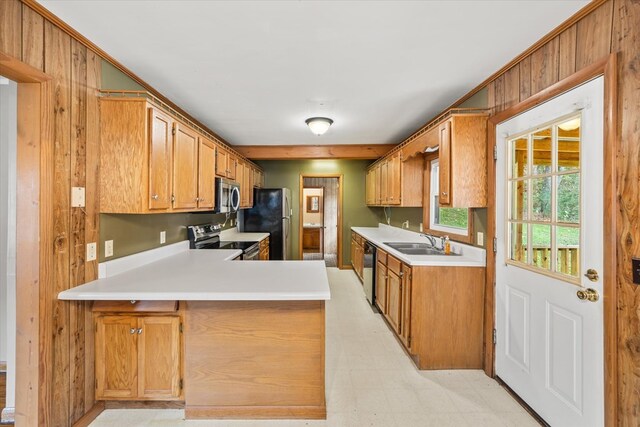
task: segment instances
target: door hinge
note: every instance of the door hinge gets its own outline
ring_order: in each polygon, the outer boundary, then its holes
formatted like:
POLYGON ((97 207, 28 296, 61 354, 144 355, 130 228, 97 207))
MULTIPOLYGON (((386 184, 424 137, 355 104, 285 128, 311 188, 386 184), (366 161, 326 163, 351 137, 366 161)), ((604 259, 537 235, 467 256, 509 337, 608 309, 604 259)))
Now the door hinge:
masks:
POLYGON ((410 335, 407 340, 407 344, 409 348, 411 347, 411 343, 412 339, 410 335))
POLYGON ((176 133, 176 129, 175 124, 173 124, 172 129, 172 135, 175 135, 176 133))
POLYGON ((172 193, 171 198, 171 199, 172 204, 175 200, 175 197, 172 193))
POLYGON ((497 333, 496 329, 493 329, 493 344, 496 344, 497 340, 497 333))
POLYGON ((183 333, 183 323, 180 323, 179 326, 179 332, 182 333, 183 333))
POLYGON ((497 145, 494 145, 493 150, 493 154, 494 160, 497 160, 498 156, 498 154, 497 145))
POLYGON ((493 252, 496 253, 497 251, 497 239, 498 238, 494 237, 493 242, 493 252))
POLYGON ((183 381, 182 377, 179 381, 179 388, 182 389, 183 389, 183 381))

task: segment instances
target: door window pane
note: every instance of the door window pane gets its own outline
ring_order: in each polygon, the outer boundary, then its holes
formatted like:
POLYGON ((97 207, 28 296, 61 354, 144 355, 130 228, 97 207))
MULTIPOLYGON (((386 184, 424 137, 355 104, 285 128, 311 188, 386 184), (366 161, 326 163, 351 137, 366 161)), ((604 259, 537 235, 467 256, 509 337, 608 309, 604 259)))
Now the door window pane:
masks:
POLYGON ((562 172, 563 171, 579 170, 580 165, 580 117, 576 117, 559 124, 556 128, 558 144, 558 170, 562 172))
POLYGON ((580 219, 580 177, 579 173, 574 173, 570 174, 557 176, 557 221, 578 224, 580 219))
POLYGON ((527 193, 528 181, 524 180, 518 181, 512 181, 511 184, 512 192, 511 201, 512 205, 511 210, 511 219, 518 220, 527 219, 528 207, 528 198, 527 193))
POLYGON ((510 258, 515 261, 519 261, 525 263, 527 262, 527 224, 519 223, 512 223, 510 227, 511 229, 511 239, 512 245, 511 247, 510 258))
POLYGON ((523 137, 511 141, 511 155, 512 160, 511 177, 516 178, 522 177, 527 175, 528 159, 528 137, 523 137))
POLYGON ((532 224, 532 264, 537 267, 547 270, 549 270, 551 266, 551 225, 532 224))
POLYGON ((575 277, 579 277, 579 261, 580 233, 580 229, 575 227, 566 227, 558 226, 556 229, 557 254, 556 271, 560 273, 575 277))
POLYGON ((532 219, 536 221, 551 221, 551 177, 547 177, 543 178, 536 178, 531 180, 532 204, 532 219))
POLYGON ((533 148, 532 171, 532 175, 545 174, 550 173, 552 169, 552 149, 551 128, 547 128, 533 133, 533 148))

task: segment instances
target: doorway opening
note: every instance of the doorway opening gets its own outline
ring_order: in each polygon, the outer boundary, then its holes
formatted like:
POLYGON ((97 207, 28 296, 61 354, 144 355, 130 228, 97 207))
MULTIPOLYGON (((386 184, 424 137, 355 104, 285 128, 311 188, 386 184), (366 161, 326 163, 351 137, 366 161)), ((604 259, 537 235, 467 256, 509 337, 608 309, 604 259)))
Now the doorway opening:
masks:
POLYGON ((342 194, 342 176, 334 175, 319 176, 315 175, 301 175, 300 190, 300 203, 299 258, 305 260, 324 260, 327 267, 339 267, 341 258, 342 227, 341 222, 342 194))
POLYGON ((13 409, 15 405, 15 385, 16 299, 16 157, 17 135, 17 83, 0 75, 0 234, 0 409, 1 413, 0 420, 4 423, 13 421, 13 409))

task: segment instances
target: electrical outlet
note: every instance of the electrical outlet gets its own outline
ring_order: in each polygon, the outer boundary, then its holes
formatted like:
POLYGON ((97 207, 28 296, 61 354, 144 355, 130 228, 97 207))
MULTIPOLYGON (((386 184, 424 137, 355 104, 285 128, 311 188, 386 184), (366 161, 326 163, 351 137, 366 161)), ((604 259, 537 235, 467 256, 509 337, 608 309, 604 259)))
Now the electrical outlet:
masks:
POLYGON ((483 232, 477 232, 477 245, 480 246, 484 246, 484 236, 483 232))
POLYGON ((636 284, 640 284, 640 259, 636 258, 632 258, 632 267, 633 283, 636 284))
POLYGON ((95 261, 97 257, 97 244, 94 242, 87 244, 86 261, 95 261))
POLYGON ((161 231, 160 234, 160 244, 164 244, 166 241, 166 231, 161 231))
POLYGON ((230 219, 230 226, 233 227, 234 225, 234 219, 230 219))
POLYGON ((72 187, 71 198, 71 207, 85 207, 85 188, 83 187, 72 187))
POLYGON ((107 240, 109 241, 105 241, 105 258, 113 256, 113 240, 107 240))
POLYGON ((423 223, 419 223, 419 230, 422 234, 423 230, 424 232, 423 227, 423 223))

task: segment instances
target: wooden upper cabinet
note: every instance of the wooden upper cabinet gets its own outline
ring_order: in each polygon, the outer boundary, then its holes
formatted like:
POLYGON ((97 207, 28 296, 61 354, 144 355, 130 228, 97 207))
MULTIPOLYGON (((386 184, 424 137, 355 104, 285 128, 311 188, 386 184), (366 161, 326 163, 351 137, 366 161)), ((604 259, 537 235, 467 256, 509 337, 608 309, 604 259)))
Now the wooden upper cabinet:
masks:
POLYGON ((227 178, 232 180, 236 180, 237 182, 237 177, 238 159, 235 155, 229 152, 228 153, 228 169, 227 178))
POLYGON ((190 209, 197 208, 198 203, 198 135, 194 130, 178 122, 175 127, 174 150, 173 193, 174 198, 173 207, 176 209, 190 209))
POLYGON ((439 126, 439 196, 439 204, 446 205, 450 204, 451 184, 450 186, 451 168, 451 121, 448 120, 439 126))
POLYGON ((229 175, 228 163, 228 153, 225 149, 220 146, 216 146, 216 163, 215 172, 217 176, 225 178, 229 175))
POLYGON ((214 143, 206 139, 201 137, 199 142, 198 165, 198 208, 206 209, 213 209, 215 206, 215 168, 216 158, 215 153, 216 147, 214 143))
POLYGON ((396 152, 387 162, 387 203, 390 205, 401 205, 401 185, 402 187, 401 178, 401 161, 400 152, 396 152))
POLYGON ((137 358, 137 318, 129 316, 101 316, 96 319, 95 347, 96 353, 96 399, 129 399, 137 396, 138 363, 137 358))
POLYGON ((147 400, 162 400, 178 398, 181 394, 180 385, 181 374, 180 355, 180 318, 176 316, 145 316, 138 319, 138 367, 139 372, 138 379, 138 397, 147 400))
POLYGON ((388 186, 388 161, 386 160, 380 164, 380 201, 382 205, 389 205, 388 186))
POLYGON ((171 207, 171 185, 172 163, 172 141, 173 121, 170 116, 155 108, 149 108, 148 112, 149 116, 149 190, 148 195, 149 199, 149 209, 159 209, 166 210, 171 207))
POLYGON ((440 124, 439 131, 439 185, 439 202, 442 206, 465 208, 473 208, 486 207, 487 203, 487 116, 483 114, 465 115, 454 115, 446 121, 440 124))

